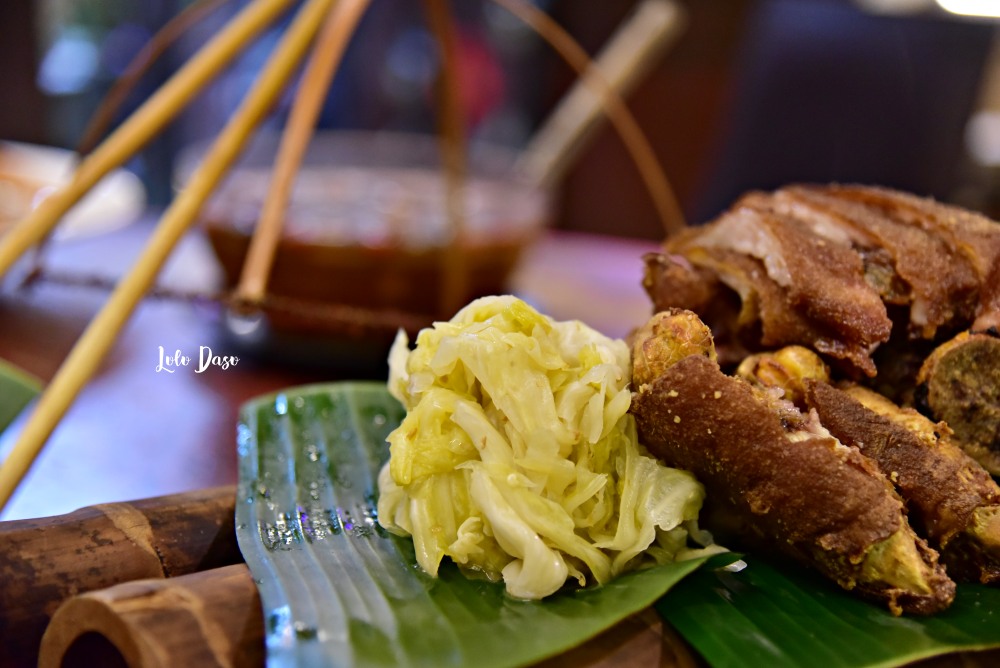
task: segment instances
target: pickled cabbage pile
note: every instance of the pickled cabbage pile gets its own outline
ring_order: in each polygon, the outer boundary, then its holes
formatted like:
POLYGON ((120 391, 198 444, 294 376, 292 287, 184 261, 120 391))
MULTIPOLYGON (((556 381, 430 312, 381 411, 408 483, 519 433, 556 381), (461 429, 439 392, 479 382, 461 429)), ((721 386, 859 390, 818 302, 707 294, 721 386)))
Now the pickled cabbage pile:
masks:
POLYGON ((606 583, 626 570, 688 557, 703 551, 689 547, 691 539, 703 545, 710 540, 695 524, 705 492, 690 473, 664 466, 639 445, 629 407, 629 347, 578 322, 556 322, 513 296, 486 297, 470 303, 451 320, 420 331, 414 349, 401 332, 390 353, 389 391, 406 406, 407 416, 389 438, 391 457, 379 474, 379 524, 393 533, 412 536, 420 568, 435 576, 445 556, 464 569, 504 583, 508 592, 517 598, 538 599, 554 593, 570 581, 584 585, 606 583))

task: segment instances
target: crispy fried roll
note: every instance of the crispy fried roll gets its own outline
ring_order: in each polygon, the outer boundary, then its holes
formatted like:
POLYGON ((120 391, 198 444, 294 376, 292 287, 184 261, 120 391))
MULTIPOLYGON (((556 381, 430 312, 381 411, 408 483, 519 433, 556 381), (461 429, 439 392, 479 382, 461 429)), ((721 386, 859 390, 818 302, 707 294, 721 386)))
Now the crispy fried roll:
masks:
POLYGON ((883 472, 894 483, 907 504, 910 521, 940 553, 950 575, 959 580, 989 583, 1000 581, 1000 489, 987 472, 947 438, 947 426, 932 422, 912 409, 899 408, 880 395, 857 385, 845 392, 822 382, 806 381, 806 403, 816 410, 822 424, 844 444, 856 446, 867 456, 876 461, 883 472))
MULTIPOLYGON (((774 398, 739 379, 724 375, 708 353, 695 353, 664 367, 646 362, 635 368, 633 380, 637 387, 632 406, 642 442, 666 463, 692 471, 706 487, 707 494, 731 506, 745 525, 781 550, 819 570, 845 588, 886 604, 893 613, 929 614, 946 608, 954 597, 954 585, 938 561, 938 554, 912 532, 899 497, 869 459, 839 442, 784 401, 779 411, 774 398)), ((688 314, 671 312, 653 316, 661 324, 641 330, 635 340, 636 357, 648 358, 650 349, 672 350, 671 341, 649 344, 648 335, 676 336, 683 342, 707 340, 703 333, 685 331, 686 326, 705 328, 688 314)))

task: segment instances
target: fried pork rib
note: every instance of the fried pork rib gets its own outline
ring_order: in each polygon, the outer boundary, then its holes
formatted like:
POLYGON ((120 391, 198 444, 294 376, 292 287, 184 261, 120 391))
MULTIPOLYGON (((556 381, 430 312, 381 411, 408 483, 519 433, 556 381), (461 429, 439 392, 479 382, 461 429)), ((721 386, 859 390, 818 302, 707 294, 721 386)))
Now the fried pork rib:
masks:
POLYGON ((790 403, 722 372, 714 357, 709 329, 689 312, 674 310, 658 314, 634 336, 633 409, 641 441, 668 464, 692 471, 705 486, 708 498, 724 503, 744 527, 790 555, 814 567, 844 587, 886 604, 893 613, 929 614, 948 607, 956 589, 938 561, 938 554, 914 533, 907 520, 901 499, 875 465, 856 449, 844 445, 790 403))
POLYGON ((904 405, 919 407, 935 420, 946 421, 955 433, 955 441, 995 475, 1000 472, 1000 224, 974 213, 909 194, 881 188, 851 185, 796 185, 769 193, 749 192, 716 220, 666 240, 662 253, 648 255, 643 283, 657 311, 673 307, 694 310, 712 328, 722 368, 734 368, 746 355, 791 345, 805 346, 820 353, 836 375, 862 381, 904 405))
POLYGON ((871 187, 835 186, 789 186, 772 193, 750 192, 716 220, 666 240, 663 252, 647 256, 644 284, 656 311, 671 307, 688 308, 702 315, 716 335, 723 363, 744 353, 797 344, 815 349, 841 370, 855 377, 876 375, 872 352, 888 341, 893 325, 887 305, 906 314, 903 326, 911 339, 939 339, 969 328, 975 320, 988 322, 988 312, 1000 301, 994 279, 1000 275, 1000 224, 966 211, 903 193, 871 187))

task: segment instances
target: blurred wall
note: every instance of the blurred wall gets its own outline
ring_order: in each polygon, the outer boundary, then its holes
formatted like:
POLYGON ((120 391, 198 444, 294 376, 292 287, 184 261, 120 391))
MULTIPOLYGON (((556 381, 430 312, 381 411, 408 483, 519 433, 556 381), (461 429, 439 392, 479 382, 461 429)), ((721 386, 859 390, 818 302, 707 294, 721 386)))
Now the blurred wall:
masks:
POLYGON ((0 106, 0 139, 7 139, 32 142, 43 141, 46 136, 46 125, 45 100, 35 83, 38 64, 38 55, 35 4, 30 0, 1 0, 0 5, 0 80, 5 88, 3 102, 0 106))
MULTIPOLYGON (((882 184, 948 200, 961 188, 964 130, 978 92, 980 77, 994 30, 993 23, 928 16, 878 16, 866 13, 848 0, 681 0, 691 19, 685 36, 628 102, 652 143, 691 223, 703 222, 720 212, 746 189, 775 187, 793 181, 855 181, 882 184)), ((609 128, 595 141, 565 182, 560 227, 651 238, 664 235, 650 201, 618 139, 609 128)), ((565 23, 595 50, 633 3, 592 0, 565 0, 554 7, 565 23)), ((553 65, 552 90, 560 90, 566 75, 553 65)))
MULTIPOLYGON (((627 102, 655 148, 690 222, 705 222, 748 188, 771 188, 790 181, 854 180, 889 185, 949 200, 962 185, 963 131, 975 98, 995 24, 930 17, 891 17, 866 14, 851 0, 679 0, 689 16, 687 31, 627 102)), ((149 36, 189 0, 36 0, 0 0, 0 69, 11 103, 0 105, 0 136, 72 147, 102 93, 149 36)), ((431 90, 437 65, 418 3, 409 0, 376 0, 349 48, 321 118, 323 127, 434 131, 431 90)), ((516 146, 524 142, 575 79, 575 74, 538 39, 489 0, 464 0, 453 4, 460 22, 470 128, 475 137, 516 146)), ((664 235, 647 193, 617 136, 605 125, 562 183, 559 228, 655 239, 664 235)), ((178 147, 214 134, 234 109, 277 40, 273 32, 260 40, 197 99, 195 105, 129 165, 144 177, 154 202, 163 204, 171 195, 171 172, 178 147)), ((536 0, 592 53, 596 53, 638 0, 536 0)), ((123 110, 129 112, 248 0, 235 0, 191 31, 152 71, 123 110)), ((269 125, 281 125, 291 99, 286 95, 269 125)))

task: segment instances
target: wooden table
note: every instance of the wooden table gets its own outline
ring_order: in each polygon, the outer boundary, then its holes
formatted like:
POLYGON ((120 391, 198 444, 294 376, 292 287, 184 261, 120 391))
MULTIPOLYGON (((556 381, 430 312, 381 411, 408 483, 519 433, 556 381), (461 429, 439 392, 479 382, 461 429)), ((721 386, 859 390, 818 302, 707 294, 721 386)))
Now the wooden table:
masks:
MULTIPOLYGON (((191 353, 206 344, 221 354, 219 310, 184 302, 148 300, 141 306, 97 374, 56 430, 41 457, 0 519, 29 518, 68 512, 85 505, 130 500, 236 482, 235 426, 239 405, 253 396, 300 383, 350 379, 327 365, 312 367, 242 359, 234 368, 196 373, 189 367, 170 373, 156 371, 160 347, 191 353)), ((655 243, 551 230, 529 251, 512 282, 512 290, 557 319, 579 318, 611 336, 621 337, 647 317, 650 306, 640 286, 643 253, 656 249, 655 243)), ((103 291, 45 283, 19 291, 10 279, 0 294, 0 356, 46 379, 50 378, 107 295, 103 291)), ((577 649, 545 662, 545 666, 686 666, 699 664, 684 642, 650 610, 629 619, 577 649)), ((150 220, 102 236, 63 242, 52 248, 46 266, 61 271, 122 275, 152 229, 150 220)), ((161 284, 183 289, 211 290, 221 278, 205 239, 196 232, 186 238, 161 276, 161 284)), ((996 654, 939 657, 919 664, 922 668, 994 665, 996 654)), ((0 437, 0 451, 11 446, 19 426, 17 422, 0 437)))
MULTIPOLYGON (((43 452, 0 518, 6 520, 64 513, 86 505, 140 498, 233 483, 236 479, 235 424, 239 405, 256 395, 307 382, 350 379, 357 371, 339 371, 329 365, 284 364, 243 359, 229 370, 211 368, 198 375, 192 367, 178 368, 175 373, 156 372, 161 345, 168 354, 177 350, 197 358, 200 346, 210 346, 216 354, 227 354, 218 309, 185 302, 148 300, 139 308, 100 369, 57 428, 43 452)), ((528 252, 511 288, 557 319, 579 318, 611 336, 623 336, 649 313, 649 304, 640 286, 642 253, 655 249, 652 242, 552 231, 528 252)), ((42 283, 24 291, 15 287, 16 269, 0 291, 0 356, 47 380, 51 378, 81 332, 108 296, 101 290, 42 283)), ((152 218, 105 235, 55 243, 47 254, 46 267, 66 272, 120 276, 127 270, 152 228, 152 218)), ((206 241, 199 232, 186 237, 161 275, 160 283, 179 289, 210 290, 219 285, 220 273, 206 241)), ((18 428, 17 423, 0 436, 0 454, 11 447, 18 428)))

